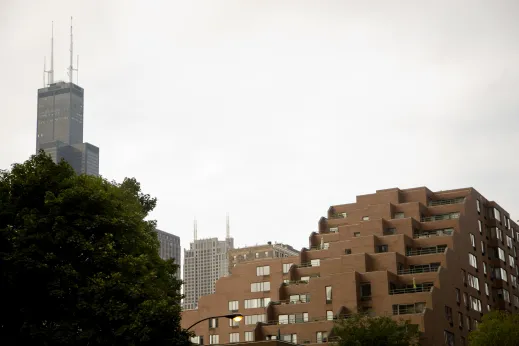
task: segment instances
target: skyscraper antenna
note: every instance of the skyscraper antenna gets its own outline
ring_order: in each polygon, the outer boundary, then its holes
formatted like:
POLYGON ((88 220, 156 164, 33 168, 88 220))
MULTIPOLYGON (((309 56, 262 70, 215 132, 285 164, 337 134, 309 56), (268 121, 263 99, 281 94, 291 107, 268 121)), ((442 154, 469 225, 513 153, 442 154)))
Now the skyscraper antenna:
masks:
POLYGON ((230 237, 230 228, 229 213, 227 213, 226 218, 226 239, 229 239, 230 237))
MULTIPOLYGON (((48 75, 48 80, 47 80, 49 85, 54 83, 54 71, 53 66, 54 68, 53 49, 53 23, 52 21, 51 41, 51 50, 50 65, 50 69, 48 70, 46 70, 46 64, 45 60, 46 60, 44 57, 44 77, 46 72, 48 75)), ((44 80, 44 87, 46 86, 45 83, 45 77, 44 80)))
POLYGON ((194 222, 194 239, 196 242, 197 238, 197 221, 195 217, 194 222))
MULTIPOLYGON (((70 64, 68 70, 70 71, 68 72, 69 78, 69 82, 72 83, 73 83, 73 73, 74 71, 78 71, 77 67, 75 68, 74 69, 73 62, 73 26, 72 24, 73 18, 71 15, 70 35, 70 64)), ((79 55, 77 58, 77 61, 79 61, 79 55)))

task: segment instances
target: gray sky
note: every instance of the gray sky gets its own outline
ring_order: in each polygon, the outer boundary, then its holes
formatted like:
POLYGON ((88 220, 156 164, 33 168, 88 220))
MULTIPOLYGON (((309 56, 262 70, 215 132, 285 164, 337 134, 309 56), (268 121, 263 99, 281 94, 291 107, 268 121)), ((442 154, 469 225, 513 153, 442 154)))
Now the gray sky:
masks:
POLYGON ((225 213, 230 212, 232 233, 238 246, 274 241, 286 242, 301 249, 330 205, 353 202, 356 195, 393 187, 407 188, 425 185, 434 190, 473 186, 490 199, 494 199, 519 220, 519 163, 515 152, 519 147, 519 0, 501 1, 170 1, 113 0, 107 1, 0 0, 0 61, 2 81, 0 85, 0 168, 26 160, 35 150, 37 88, 42 86, 43 55, 49 57, 51 20, 55 23, 55 78, 65 80, 68 62, 69 16, 74 16, 75 50, 80 56, 79 84, 85 88, 85 140, 101 148, 101 175, 120 181, 126 176, 135 176, 142 184, 144 191, 158 197, 158 206, 153 215, 161 229, 180 236, 184 248, 192 238, 192 219, 197 216, 199 237, 225 236, 225 213))

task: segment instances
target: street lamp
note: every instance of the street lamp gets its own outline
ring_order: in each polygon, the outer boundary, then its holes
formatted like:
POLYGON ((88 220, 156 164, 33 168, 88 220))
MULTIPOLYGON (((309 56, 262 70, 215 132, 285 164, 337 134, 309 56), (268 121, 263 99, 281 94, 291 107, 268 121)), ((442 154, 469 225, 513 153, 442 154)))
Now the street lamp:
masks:
POLYGON ((204 321, 214 318, 218 318, 222 317, 234 320, 236 322, 240 322, 243 318, 244 316, 241 314, 237 313, 233 313, 233 314, 224 315, 208 317, 198 321, 193 324, 186 329, 186 331, 187 331, 196 325, 204 321))

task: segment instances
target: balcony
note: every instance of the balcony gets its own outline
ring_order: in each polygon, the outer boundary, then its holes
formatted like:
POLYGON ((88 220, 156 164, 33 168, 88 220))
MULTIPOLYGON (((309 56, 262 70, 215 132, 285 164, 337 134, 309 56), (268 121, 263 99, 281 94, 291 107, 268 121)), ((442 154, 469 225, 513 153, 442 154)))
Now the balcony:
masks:
POLYGON ((444 205, 459 204, 464 203, 465 199, 465 197, 460 197, 458 198, 451 199, 431 200, 429 201, 428 206, 437 206, 444 205))
POLYGON ((285 286, 295 285, 304 284, 308 284, 309 280, 289 280, 291 281, 283 282, 284 287, 285 286))
POLYGON ((393 305, 393 315, 398 315, 415 314, 424 313, 426 304, 424 303, 426 302, 418 302, 420 303, 408 304, 397 304, 393 305))
POLYGON ((331 220, 332 219, 342 219, 347 218, 347 213, 339 213, 331 215, 330 215, 329 219, 331 220))
POLYGON ((390 289, 389 292, 390 295, 405 294, 411 293, 415 293, 430 292, 433 285, 432 283, 426 283, 422 284, 419 284, 415 287, 410 287, 400 288, 390 289))
POLYGON ((460 213, 458 212, 454 212, 456 213, 450 213, 437 215, 429 216, 422 216, 421 218, 421 222, 429 222, 438 221, 455 219, 459 219, 460 213))
POLYGON ((431 254, 437 254, 444 253, 447 247, 446 245, 441 245, 435 247, 425 248, 413 250, 409 250, 409 248, 406 252, 406 256, 415 256, 431 254))
POLYGON ((397 272, 398 275, 417 274, 421 273, 436 272, 440 267, 440 265, 436 265, 428 264, 430 265, 417 266, 413 268, 407 269, 399 269, 397 272))
POLYGON ((301 304, 305 304, 310 302, 310 300, 279 300, 277 301, 273 301, 272 300, 271 305, 286 305, 301 304))
POLYGON ((440 229, 436 230, 428 231, 413 232, 413 238, 416 239, 429 238, 433 237, 446 236, 452 236, 455 229, 451 228, 446 228, 448 229, 440 229))

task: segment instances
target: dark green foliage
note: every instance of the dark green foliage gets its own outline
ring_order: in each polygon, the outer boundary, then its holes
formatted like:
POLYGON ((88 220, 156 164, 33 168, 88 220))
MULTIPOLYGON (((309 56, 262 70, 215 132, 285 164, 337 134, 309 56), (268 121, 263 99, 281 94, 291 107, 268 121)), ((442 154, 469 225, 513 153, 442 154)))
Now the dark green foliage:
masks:
POLYGON ((178 267, 171 261, 162 261, 158 254, 158 240, 154 231, 155 223, 143 220, 155 206, 156 200, 140 192, 140 184, 133 179, 125 179, 122 184, 111 183, 101 178, 75 174, 67 163, 55 164, 41 152, 24 163, 13 166, 12 170, 0 172, 0 345, 189 345, 188 334, 180 328, 180 281, 173 277, 178 267))
POLYGON ((420 334, 418 330, 418 326, 410 324, 406 321, 395 322, 392 318, 384 316, 376 317, 372 317, 360 314, 355 314, 347 318, 336 321, 332 334, 338 339, 336 341, 339 346, 403 346, 418 345, 419 338, 420 334))
POLYGON ((502 311, 492 311, 483 316, 482 321, 476 329, 469 334, 469 346, 485 346, 489 345, 510 346, 519 346, 519 314, 512 314, 502 311))

